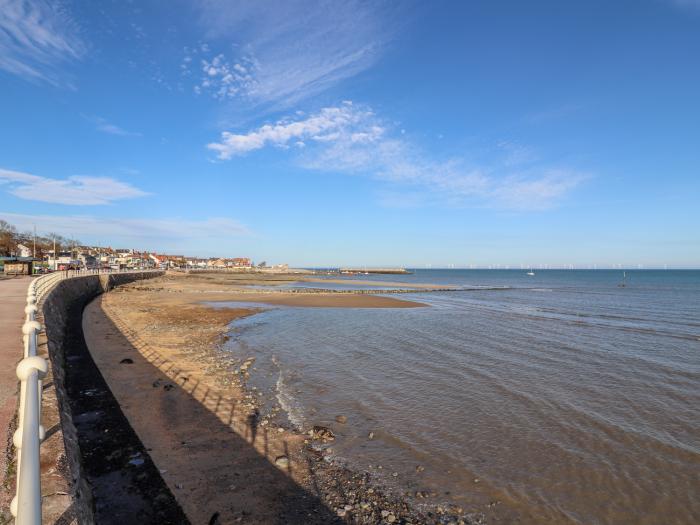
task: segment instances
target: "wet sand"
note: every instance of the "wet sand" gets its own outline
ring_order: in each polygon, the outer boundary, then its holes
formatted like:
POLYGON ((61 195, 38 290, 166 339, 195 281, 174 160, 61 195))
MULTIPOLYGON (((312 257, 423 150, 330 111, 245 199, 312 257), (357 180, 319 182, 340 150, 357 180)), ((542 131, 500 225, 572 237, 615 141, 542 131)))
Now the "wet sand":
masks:
POLYGON ((219 294, 210 301, 215 302, 240 302, 259 303, 271 305, 306 307, 361 308, 406 308, 425 307, 426 305, 418 302, 401 300, 388 297, 364 294, 340 294, 334 293, 330 294, 316 293, 291 293, 277 292, 273 294, 267 293, 231 293, 219 294))
POLYGON ((442 290, 446 286, 427 283, 409 283, 397 281, 384 281, 364 279, 320 277, 314 275, 289 273, 279 274, 235 273, 196 273, 188 274, 170 272, 171 277, 178 276, 183 284, 197 282, 197 288, 205 287, 211 290, 215 289, 217 285, 223 285, 227 287, 254 286, 271 286, 289 284, 297 282, 306 282, 324 284, 334 284, 368 286, 391 288, 423 290, 442 290))
POLYGON ((338 520, 359 523, 402 522, 435 523, 451 514, 457 523, 479 522, 480 515, 467 516, 462 509, 424 506, 412 509, 407 499, 382 489, 367 472, 354 472, 328 461, 329 450, 323 450, 317 445, 332 443, 333 439, 323 428, 310 429, 311 434, 301 434, 290 428, 278 407, 263 415, 258 411, 257 392, 246 387, 247 372, 256 368, 253 360, 236 360, 219 350, 232 320, 257 313, 261 308, 212 308, 203 303, 223 301, 313 307, 394 308, 418 307, 422 304, 369 295, 307 293, 251 293, 242 287, 274 279, 227 279, 223 276, 171 276, 118 288, 92 302, 85 311, 83 325, 88 348, 129 421, 144 444, 163 477, 192 523, 283 523, 332 523, 338 520))
MULTIPOLYGON (((310 279, 301 279, 287 274, 262 276, 241 274, 224 275, 170 273, 154 283, 149 282, 132 289, 148 292, 162 292, 152 298, 160 306, 168 306, 174 304, 193 304, 199 302, 233 302, 256 303, 284 306, 358 308, 405 308, 426 307, 423 303, 364 293, 340 293, 330 290, 326 292, 310 289, 306 290, 288 291, 273 289, 275 285, 288 284, 310 279), (258 286, 267 286, 271 288, 262 290, 254 288, 258 286)), ((428 290, 436 288, 430 285, 421 289, 428 290)))

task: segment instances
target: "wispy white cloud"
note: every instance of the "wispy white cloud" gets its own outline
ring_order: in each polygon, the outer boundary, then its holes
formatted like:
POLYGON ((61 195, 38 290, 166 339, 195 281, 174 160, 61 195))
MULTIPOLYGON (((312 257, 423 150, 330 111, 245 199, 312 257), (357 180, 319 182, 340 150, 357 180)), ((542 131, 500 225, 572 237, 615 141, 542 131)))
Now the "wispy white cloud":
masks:
POLYGON ((284 119, 272 124, 266 124, 255 130, 244 134, 237 134, 223 131, 220 142, 211 143, 206 146, 217 153, 219 159, 226 160, 238 155, 242 155, 269 145, 286 148, 291 144, 297 147, 304 147, 307 141, 326 143, 336 142, 342 137, 351 143, 372 141, 382 135, 384 129, 379 126, 366 126, 367 121, 373 117, 371 111, 356 108, 348 101, 337 107, 323 108, 318 114, 295 120, 284 119))
POLYGON ((0 0, 0 69, 32 81, 42 81, 57 85, 64 83, 63 76, 58 69, 63 63, 81 58, 85 52, 85 47, 80 38, 75 24, 61 2, 50 2, 43 0, 0 0))
POLYGON ((21 231, 31 231, 36 225, 37 231, 44 233, 52 232, 90 244, 110 245, 120 247, 128 247, 188 255, 222 255, 222 250, 229 250, 229 255, 239 255, 241 239, 253 235, 246 226, 233 219, 225 217, 215 217, 200 219, 189 219, 173 217, 155 219, 149 218, 126 218, 104 217, 93 215, 54 215, 9 213, 0 211, 0 218, 14 225, 21 231))
POLYGON ((148 195, 147 193, 127 183, 108 177, 72 176, 65 179, 54 179, 16 171, 0 169, 0 184, 5 186, 8 192, 22 199, 70 205, 106 205, 115 201, 148 195))
POLYGON ((74 237, 96 237, 113 243, 112 239, 171 239, 185 241, 189 238, 220 238, 251 235, 249 229, 237 221, 223 217, 218 217, 196 220, 177 218, 148 219, 144 218, 112 218, 89 215, 35 215, 0 212, 0 217, 16 226, 21 230, 31 229, 34 224, 41 231, 50 231, 74 237))
POLYGON ((497 145, 498 149, 501 153, 503 157, 502 161, 505 166, 520 166, 534 162, 538 160, 537 154, 535 152, 532 148, 511 140, 502 140, 497 145))
POLYGON ((222 52, 210 58, 209 46, 201 45, 195 48, 185 48, 185 56, 181 65, 181 72, 183 76, 197 75, 198 83, 193 86, 193 91, 197 94, 209 94, 214 98, 221 100, 243 97, 248 97, 257 84, 255 77, 258 66, 253 56, 243 56, 234 62, 230 62, 222 52))
POLYGON ((674 4, 679 7, 684 8, 696 9, 700 10, 700 0, 669 0, 674 4))
POLYGON ((206 60, 210 64, 218 58, 220 64, 208 69, 203 62, 196 89, 203 90, 203 83, 211 84, 222 97, 243 96, 256 103, 288 107, 366 69, 375 63, 400 26, 402 18, 393 16, 389 9, 398 9, 384 2, 366 2, 358 0, 339 2, 288 0, 283 2, 252 0, 239 1, 233 5, 225 0, 204 0, 199 2, 201 10, 201 21, 210 44, 206 50, 196 49, 195 56, 186 53, 186 61, 206 60), (235 65, 241 66, 245 71, 239 71, 240 77, 235 74, 235 65), (221 63, 227 66, 221 72, 221 63))
MULTIPOLYGON (((415 201, 415 187, 430 192, 432 201, 439 197, 441 202, 494 206, 512 209, 541 209, 555 205, 586 178, 584 174, 565 168, 549 166, 541 162, 529 148, 512 142, 503 142, 498 145, 500 156, 489 163, 476 165, 466 160, 466 156, 438 160, 401 134, 394 132, 391 126, 377 117, 372 109, 347 102, 338 106, 325 108, 313 115, 301 115, 262 126, 246 133, 223 132, 220 141, 208 145, 223 161, 269 146, 295 149, 297 162, 310 169, 370 176, 413 192, 410 200, 415 201)), ((395 192, 391 200, 397 200, 395 192)))
POLYGON ((109 122, 105 119, 100 117, 85 117, 91 120, 95 125, 97 130, 106 133, 114 135, 122 136, 126 136, 139 137, 143 135, 138 132, 134 132, 126 130, 123 128, 109 122))

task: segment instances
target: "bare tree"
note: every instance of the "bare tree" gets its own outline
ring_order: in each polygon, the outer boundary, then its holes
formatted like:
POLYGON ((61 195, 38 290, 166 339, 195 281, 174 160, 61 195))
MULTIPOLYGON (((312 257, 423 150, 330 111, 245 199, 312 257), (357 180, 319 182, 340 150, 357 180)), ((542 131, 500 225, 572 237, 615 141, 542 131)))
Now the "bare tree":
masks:
MULTIPOLYGON (((0 256, 7 256, 16 255, 18 244, 23 244, 30 248, 34 246, 34 232, 26 232, 18 233, 16 227, 4 220, 0 219, 0 256)), ((41 258, 54 249, 54 243, 55 241, 56 251, 74 250, 76 246, 82 244, 77 239, 69 239, 56 233, 48 233, 50 234, 36 236, 36 248, 35 257, 41 258)))
POLYGON ((17 231, 14 226, 4 220, 0 219, 0 255, 9 256, 14 254, 16 250, 17 240, 17 231))

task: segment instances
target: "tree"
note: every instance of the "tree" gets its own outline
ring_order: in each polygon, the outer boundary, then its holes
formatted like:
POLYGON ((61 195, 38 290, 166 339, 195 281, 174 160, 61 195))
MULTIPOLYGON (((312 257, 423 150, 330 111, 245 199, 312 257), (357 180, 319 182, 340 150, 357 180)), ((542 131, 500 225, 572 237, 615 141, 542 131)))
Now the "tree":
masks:
MULTIPOLYGON (((34 246, 34 233, 30 231, 18 233, 16 227, 4 220, 0 219, 0 256, 11 256, 17 254, 17 244, 23 244, 30 248, 34 246)), ((54 233, 36 236, 36 246, 35 257, 41 258, 54 250, 54 242, 58 252, 73 248, 82 243, 75 239, 70 239, 54 233)))
POLYGON ((4 220, 0 219, 0 255, 9 256, 15 253, 17 242, 17 231, 14 226, 4 220))

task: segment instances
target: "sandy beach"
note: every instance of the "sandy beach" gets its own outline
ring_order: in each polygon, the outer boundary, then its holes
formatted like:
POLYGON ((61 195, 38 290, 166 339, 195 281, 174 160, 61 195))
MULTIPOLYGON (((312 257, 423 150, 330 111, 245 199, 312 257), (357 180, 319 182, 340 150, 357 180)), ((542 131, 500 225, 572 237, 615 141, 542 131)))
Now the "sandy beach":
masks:
POLYGON ((255 370, 255 360, 235 358, 220 351, 230 321, 257 313, 267 305, 354 308, 412 308, 425 306, 419 303, 372 295, 269 292, 255 292, 245 287, 297 281, 299 276, 236 276, 171 274, 161 278, 118 288, 96 299, 84 310, 83 327, 90 352, 131 424, 192 523, 331 523, 338 520, 356 523, 432 523, 452 515, 458 523, 478 522, 479 516, 468 517, 461 509, 425 506, 413 509, 406 498, 382 489, 367 472, 353 472, 327 459, 333 448, 322 449, 316 445, 331 445, 335 437, 325 427, 314 427, 302 433, 289 427, 279 407, 261 415, 256 400, 257 392, 245 384, 250 371, 255 370), (224 302, 256 303, 256 307, 212 307, 205 303, 224 302))

